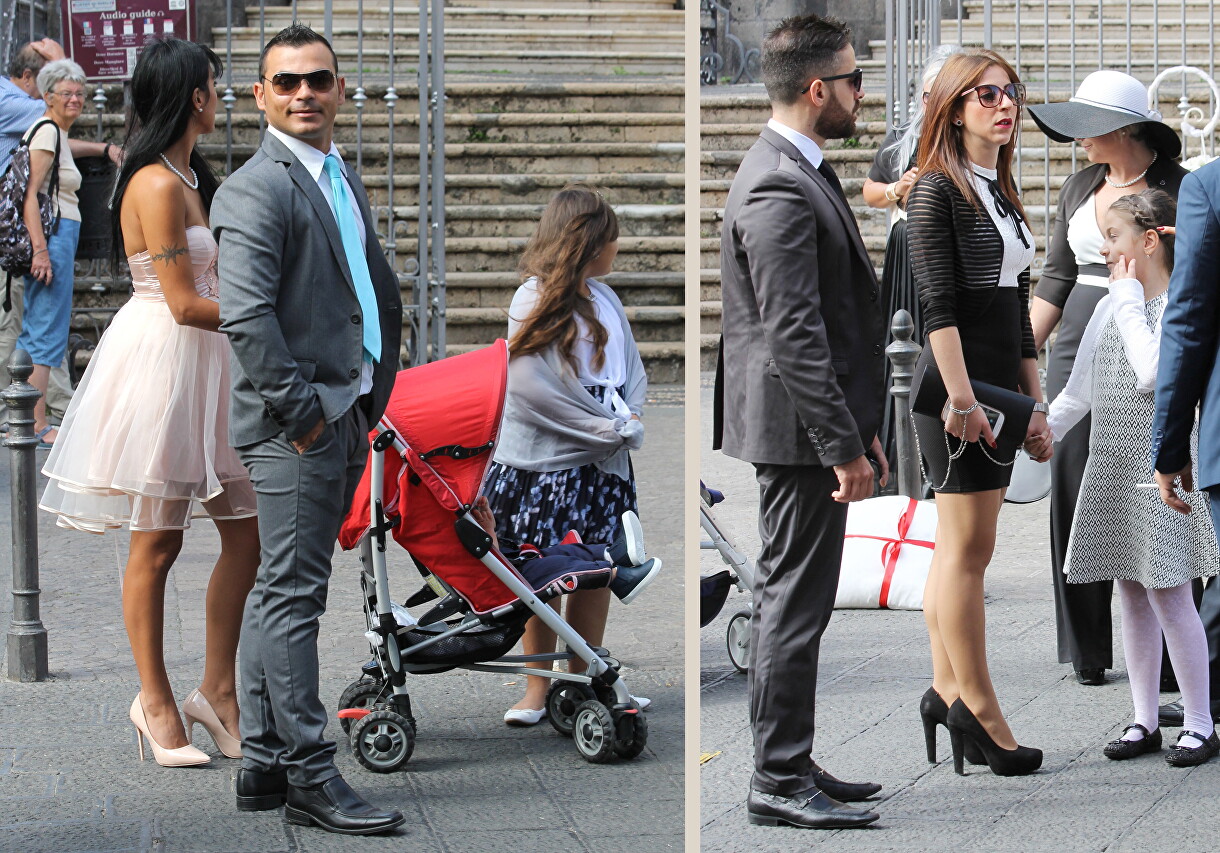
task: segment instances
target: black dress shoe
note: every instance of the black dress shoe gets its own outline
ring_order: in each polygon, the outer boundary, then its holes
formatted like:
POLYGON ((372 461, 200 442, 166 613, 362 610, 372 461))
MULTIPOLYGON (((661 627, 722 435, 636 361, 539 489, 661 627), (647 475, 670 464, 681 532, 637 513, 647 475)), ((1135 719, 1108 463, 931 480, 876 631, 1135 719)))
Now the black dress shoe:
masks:
POLYGON ((851 802, 864 800, 880 792, 882 788, 881 784, 871 783, 854 783, 842 781, 815 765, 814 780, 816 787, 832 799, 842 802, 851 802))
POLYGON ((258 811, 274 809, 284 804, 288 786, 285 771, 266 773, 239 767, 236 783, 236 808, 241 811, 258 811))
POLYGON ((879 815, 872 811, 853 808, 829 797, 826 793, 814 788, 790 797, 768 794, 751 790, 747 801, 748 819, 751 824, 767 826, 788 826, 813 829, 835 829, 861 827, 879 820, 879 815))
POLYGON ((1179 743, 1170 748, 1165 758, 1166 762, 1172 766, 1179 767, 1191 767, 1205 763, 1220 752, 1220 736, 1214 731, 1206 738, 1197 733, 1184 730, 1179 735, 1179 743), (1197 747, 1186 747, 1180 745, 1181 737, 1189 736, 1201 741, 1201 745, 1197 747))
MULTIPOLYGON (((1158 715, 1160 725, 1172 727, 1180 727, 1184 725, 1184 708, 1183 701, 1179 700, 1159 706, 1158 715)), ((1220 722, 1220 700, 1211 700, 1210 708, 1214 722, 1220 722)))
POLYGON ((1074 671, 1077 682, 1087 686, 1099 686, 1106 683, 1104 668, 1087 668, 1074 671))
POLYGON ((1134 724, 1124 729, 1124 734, 1132 729, 1139 729, 1144 735, 1141 739, 1128 741, 1120 738, 1110 742, 1103 748, 1103 752, 1106 757, 1113 760, 1125 760, 1149 753, 1159 751, 1162 747, 1162 737, 1159 727, 1150 733, 1146 728, 1139 724, 1134 724))
POLYGON ((406 818, 397 810, 381 810, 371 805, 352 789, 341 776, 337 775, 316 786, 306 787, 288 786, 285 817, 288 822, 299 825, 316 825, 328 831, 343 834, 362 835, 386 832, 403 824, 406 818))

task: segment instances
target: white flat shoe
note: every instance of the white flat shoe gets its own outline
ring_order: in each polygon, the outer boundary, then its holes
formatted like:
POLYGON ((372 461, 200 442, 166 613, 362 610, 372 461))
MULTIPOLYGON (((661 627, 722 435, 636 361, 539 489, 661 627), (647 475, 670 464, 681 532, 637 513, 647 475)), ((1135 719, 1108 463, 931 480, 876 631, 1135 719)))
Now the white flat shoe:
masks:
POLYGON ((647 709, 652 703, 651 698, 632 696, 632 698, 638 706, 641 711, 647 709))
POLYGON ((547 714, 545 707, 540 709, 509 709, 504 715, 504 722, 511 726, 526 727, 536 725, 546 718, 547 714))

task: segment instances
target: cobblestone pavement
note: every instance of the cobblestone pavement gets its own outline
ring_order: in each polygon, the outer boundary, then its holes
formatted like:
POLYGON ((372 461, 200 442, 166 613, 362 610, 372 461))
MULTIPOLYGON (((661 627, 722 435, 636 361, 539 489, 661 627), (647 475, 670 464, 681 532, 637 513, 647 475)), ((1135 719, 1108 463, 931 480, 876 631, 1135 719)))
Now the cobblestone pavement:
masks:
MULTIPOLYGON (((1100 748, 1130 721, 1130 694, 1124 671, 1115 601, 1115 665, 1103 687, 1077 685, 1068 666, 1057 664, 1048 547, 1047 504, 1004 507, 996 555, 987 573, 988 648, 991 671, 1003 707, 1020 742, 1042 748, 1046 757, 1041 771, 1029 777, 1001 778, 974 767, 965 778, 954 775, 945 729, 939 729, 938 765, 927 764, 917 706, 932 677, 925 630, 920 612, 837 611, 822 643, 815 756, 821 764, 843 779, 876 781, 885 787, 874 804, 882 819, 870 829, 837 831, 805 831, 748 826, 744 806, 752 766, 745 677, 731 669, 723 640, 728 619, 746 600, 734 592, 716 622, 701 631, 701 752, 713 756, 701 767, 701 849, 705 851, 793 851, 824 847, 837 851, 1003 851, 1007 853, 1097 851, 1214 851, 1220 848, 1220 826, 1214 818, 1220 782, 1220 761, 1189 770, 1171 768, 1157 755, 1117 764, 1104 758, 1100 748)), ((704 431, 701 476, 728 494, 717 515, 751 557, 757 553, 757 489, 750 466, 710 451, 710 386, 705 379, 702 397, 704 431)), ((706 575, 724 566, 711 551, 701 556, 701 572, 706 575)), ((1177 730, 1167 730, 1169 744, 1177 730)))
MULTIPOLYGON (((97 537, 57 530, 44 512, 40 521, 42 617, 49 632, 51 681, 32 685, 0 681, 0 851, 233 851, 485 851, 530 849, 540 851, 681 850, 683 798, 682 505, 671 492, 682 477, 683 416, 681 388, 657 388, 647 412, 648 441, 635 458, 647 544, 667 565, 651 589, 627 610, 614 603, 605 645, 620 659, 632 692, 651 698, 649 747, 636 761, 591 766, 547 724, 531 729, 509 729, 500 718, 523 691, 523 679, 461 670, 409 680, 420 731, 415 753, 404 771, 383 776, 361 768, 341 740, 336 761, 346 778, 373 802, 401 809, 409 817, 406 826, 390 837, 352 838, 285 824, 281 812, 237 813, 233 788, 238 762, 218 757, 207 768, 170 770, 139 760, 127 709, 138 687, 119 607, 119 568, 125 560, 126 534, 97 537)), ((200 682, 203 660, 203 592, 219 543, 213 526, 201 521, 190 530, 167 590, 165 640, 168 668, 180 700, 200 682)), ((321 634, 322 698, 331 707, 367 658, 355 555, 338 552, 321 634)), ((405 598, 419 583, 404 551, 390 550, 392 589, 405 598)), ((11 611, 10 556, 0 559, 0 623, 6 631, 11 611)), ((0 462, 0 526, 9 537, 9 465, 0 462)), ((197 727, 195 745, 219 756, 207 735, 197 727)))

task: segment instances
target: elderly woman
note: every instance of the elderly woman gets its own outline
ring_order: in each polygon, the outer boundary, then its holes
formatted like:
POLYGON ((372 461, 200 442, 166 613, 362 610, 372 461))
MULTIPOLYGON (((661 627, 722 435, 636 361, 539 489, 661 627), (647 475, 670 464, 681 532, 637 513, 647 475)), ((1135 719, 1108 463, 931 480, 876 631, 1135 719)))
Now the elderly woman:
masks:
MULTIPOLYGON (((1056 142, 1076 141, 1092 164, 1070 176, 1062 186, 1043 273, 1031 302, 1030 315, 1036 346, 1040 351, 1057 323, 1060 327, 1047 361, 1047 398, 1054 399, 1064 390, 1085 328, 1099 301, 1107 294, 1109 273, 1100 251, 1103 239, 1099 221, 1115 200, 1150 188, 1163 190, 1176 200, 1185 170, 1175 162, 1182 148, 1178 136, 1148 109, 1147 89, 1136 79, 1122 72, 1102 70, 1086 76, 1071 101, 1030 106, 1030 112, 1040 128, 1056 142)), ((1056 601, 1059 661, 1073 664, 1077 681, 1086 685, 1101 685, 1112 662, 1111 604, 1113 581, 1067 584, 1064 571, 1068 542, 1089 450, 1089 428, 1088 421, 1062 438, 1052 461, 1051 522, 1052 574, 1056 601)))
POLYGON ((48 106, 43 117, 37 120, 23 138, 29 145, 31 174, 24 205, 24 218, 34 252, 29 276, 25 277, 25 309, 17 347, 28 351, 34 366, 30 382, 43 394, 34 410, 35 429, 44 449, 54 443, 54 429, 47 424, 45 400, 51 368, 62 364, 67 346, 73 290, 73 265, 80 232, 80 215, 77 196, 82 180, 69 146, 68 131, 79 116, 85 100, 86 77, 82 68, 71 60, 59 60, 46 64, 37 76, 37 86, 48 106), (38 196, 39 192, 52 195, 56 214, 49 234, 44 231, 39 211, 38 196))

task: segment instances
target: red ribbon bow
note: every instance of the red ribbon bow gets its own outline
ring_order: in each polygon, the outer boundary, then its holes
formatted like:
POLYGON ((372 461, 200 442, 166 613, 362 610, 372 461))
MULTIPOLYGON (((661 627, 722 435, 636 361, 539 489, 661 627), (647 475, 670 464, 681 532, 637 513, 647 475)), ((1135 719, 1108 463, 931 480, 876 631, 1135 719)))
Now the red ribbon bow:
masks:
POLYGON ((898 539, 862 534, 847 534, 844 538, 863 538, 879 540, 885 543, 882 549, 882 557, 885 568, 879 598, 879 608, 888 609, 888 595, 899 554, 903 545, 914 545, 934 549, 934 542, 908 539, 906 537, 913 521, 918 502, 913 498, 909 500, 908 506, 899 519, 897 529, 898 539))

